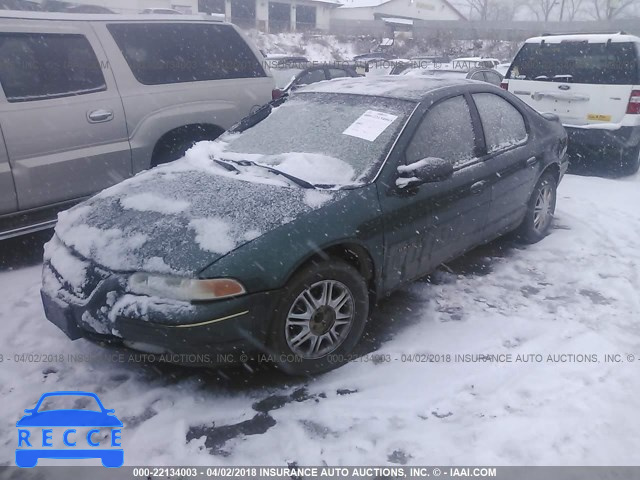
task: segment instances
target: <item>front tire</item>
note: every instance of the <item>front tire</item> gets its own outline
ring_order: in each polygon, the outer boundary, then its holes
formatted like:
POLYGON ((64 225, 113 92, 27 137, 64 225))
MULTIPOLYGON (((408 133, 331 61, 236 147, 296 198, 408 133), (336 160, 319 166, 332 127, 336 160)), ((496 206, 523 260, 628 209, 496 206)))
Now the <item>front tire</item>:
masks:
POLYGON ((313 262, 301 269, 288 283, 284 295, 276 309, 270 335, 269 349, 278 367, 292 375, 311 375, 329 371, 346 363, 362 335, 369 312, 369 301, 367 284, 361 274, 352 266, 336 259, 317 263, 313 262))
POLYGON ((516 232, 517 237, 523 241, 530 244, 537 243, 547 235, 552 224, 555 212, 557 193, 557 182, 555 177, 550 173, 544 173, 538 182, 530 198, 524 220, 516 232))

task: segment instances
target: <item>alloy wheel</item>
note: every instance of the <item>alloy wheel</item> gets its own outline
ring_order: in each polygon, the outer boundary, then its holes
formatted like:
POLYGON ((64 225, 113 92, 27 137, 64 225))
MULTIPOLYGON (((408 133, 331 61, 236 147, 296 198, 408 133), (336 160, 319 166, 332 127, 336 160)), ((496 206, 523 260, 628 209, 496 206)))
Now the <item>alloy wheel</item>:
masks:
POLYGON ((314 284, 302 291, 295 300, 287 315, 285 326, 285 336, 287 344, 293 353, 305 359, 316 359, 327 355, 336 350, 346 339, 353 323, 355 308, 354 298, 350 290, 343 283, 333 280, 324 280, 314 284))
POLYGON ((534 210, 533 225, 534 230, 538 233, 542 233, 546 231, 554 215, 554 191, 553 186, 547 183, 542 186, 536 199, 534 210))

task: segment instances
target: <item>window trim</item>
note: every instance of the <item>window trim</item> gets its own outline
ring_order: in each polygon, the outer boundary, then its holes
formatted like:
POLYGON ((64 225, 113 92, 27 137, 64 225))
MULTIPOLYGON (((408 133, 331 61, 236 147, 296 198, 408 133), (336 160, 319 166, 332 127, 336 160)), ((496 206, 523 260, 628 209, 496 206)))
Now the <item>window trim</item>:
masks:
POLYGON ((516 105, 503 95, 490 91, 477 91, 468 93, 469 98, 477 115, 478 126, 481 132, 482 146, 481 156, 479 157, 483 162, 491 159, 494 157, 516 149, 526 145, 530 142, 531 136, 530 123, 526 114, 516 105), (496 96, 509 104, 520 114, 524 121, 526 136, 524 140, 495 151, 489 152, 483 123, 477 106, 473 96, 480 94, 488 94, 496 96))
MULTIPOLYGON (((417 122, 416 126, 406 144, 402 153, 401 159, 403 165, 407 165, 407 151, 413 140, 417 134, 420 126, 428 114, 439 104, 457 97, 463 97, 470 111, 471 121, 473 132, 475 137, 474 148, 474 153, 475 157, 464 163, 457 163, 453 165, 454 173, 466 168, 478 164, 483 160, 481 156, 480 143, 484 144, 484 136, 480 137, 479 135, 484 133, 481 129, 481 122, 479 126, 474 115, 475 104, 469 103, 469 92, 465 91, 447 95, 447 96, 440 98, 426 108, 417 122)), ((477 120, 479 121, 479 114, 476 110, 478 116, 477 120)))
POLYGON ((102 85, 89 89, 79 90, 73 90, 57 93, 36 96, 20 97, 8 96, 5 87, 0 81, 0 88, 2 92, 3 98, 8 104, 21 104, 51 100, 57 100, 63 98, 71 98, 82 97, 93 94, 105 92, 109 90, 107 79, 101 66, 101 62, 97 52, 89 37, 84 32, 45 32, 1 31, 0 36, 11 37, 24 37, 28 38, 38 36, 44 37, 73 38, 79 38, 85 41, 96 62, 102 81, 102 85))

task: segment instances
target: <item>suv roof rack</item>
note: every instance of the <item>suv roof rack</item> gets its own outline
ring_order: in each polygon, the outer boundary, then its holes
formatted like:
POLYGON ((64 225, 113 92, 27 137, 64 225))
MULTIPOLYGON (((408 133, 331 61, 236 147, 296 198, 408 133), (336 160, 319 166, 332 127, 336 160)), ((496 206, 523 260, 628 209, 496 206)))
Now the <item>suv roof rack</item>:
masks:
POLYGON ((544 33, 541 35, 542 37, 551 36, 578 35, 627 35, 628 33, 624 31, 617 31, 613 32, 572 32, 544 33))

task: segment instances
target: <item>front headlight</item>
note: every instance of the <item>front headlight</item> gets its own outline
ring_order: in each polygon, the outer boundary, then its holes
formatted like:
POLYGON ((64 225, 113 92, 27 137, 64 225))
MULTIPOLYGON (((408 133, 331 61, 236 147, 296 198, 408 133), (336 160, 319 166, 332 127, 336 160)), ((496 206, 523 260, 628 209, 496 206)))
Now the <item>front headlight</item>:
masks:
POLYGON ((137 294, 162 297, 186 301, 198 301, 213 300, 245 294, 246 290, 242 284, 233 279, 196 279, 141 273, 135 273, 129 278, 128 287, 131 292, 137 294))

